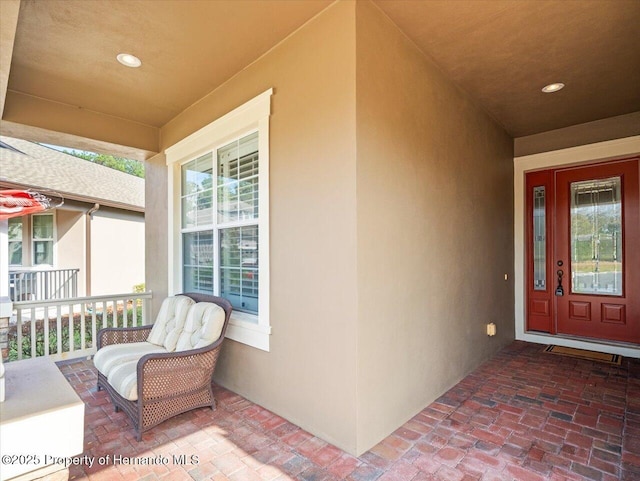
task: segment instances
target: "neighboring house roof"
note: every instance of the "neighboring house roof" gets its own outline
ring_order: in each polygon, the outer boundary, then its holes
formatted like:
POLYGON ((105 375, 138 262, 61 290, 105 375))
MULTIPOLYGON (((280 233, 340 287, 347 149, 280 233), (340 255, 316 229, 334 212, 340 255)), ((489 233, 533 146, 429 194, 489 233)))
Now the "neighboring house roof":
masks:
POLYGON ((113 169, 28 141, 0 136, 0 184, 58 192, 65 198, 89 202, 136 211, 144 211, 145 184, 144 179, 113 169))

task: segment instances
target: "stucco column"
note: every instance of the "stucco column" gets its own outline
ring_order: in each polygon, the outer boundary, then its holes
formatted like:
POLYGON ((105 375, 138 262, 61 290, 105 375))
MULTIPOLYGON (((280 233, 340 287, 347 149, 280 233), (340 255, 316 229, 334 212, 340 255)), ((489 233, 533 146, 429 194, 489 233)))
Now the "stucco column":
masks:
POLYGON ((4 401, 5 394, 4 383, 4 367, 1 362, 8 354, 8 333, 9 321, 12 311, 12 303, 9 297, 9 276, 8 267, 9 263, 8 252, 8 220, 0 220, 0 349, 1 353, 0 358, 0 402, 4 401))

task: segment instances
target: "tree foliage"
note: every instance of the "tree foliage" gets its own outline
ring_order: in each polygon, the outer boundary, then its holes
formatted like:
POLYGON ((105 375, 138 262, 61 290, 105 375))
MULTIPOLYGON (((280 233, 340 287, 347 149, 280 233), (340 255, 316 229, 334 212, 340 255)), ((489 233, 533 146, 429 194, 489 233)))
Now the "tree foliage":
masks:
POLYGON ((71 151, 64 150, 64 153, 78 157, 88 161, 92 162, 139 177, 144 178, 145 174, 144 167, 144 163, 136 160, 128 159, 111 155, 105 154, 87 152, 71 151))

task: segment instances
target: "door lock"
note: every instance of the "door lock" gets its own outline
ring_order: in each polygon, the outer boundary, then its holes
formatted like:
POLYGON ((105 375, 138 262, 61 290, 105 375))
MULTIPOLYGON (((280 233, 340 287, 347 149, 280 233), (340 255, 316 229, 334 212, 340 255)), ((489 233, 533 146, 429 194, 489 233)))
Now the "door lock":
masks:
MULTIPOLYGON (((557 272, 557 282, 558 282, 557 286, 555 290, 555 295, 558 296, 564 296, 564 289, 562 285, 563 272, 562 269, 558 269, 557 272)), ((562 261, 557 262, 560 264, 561 262, 562 261)))

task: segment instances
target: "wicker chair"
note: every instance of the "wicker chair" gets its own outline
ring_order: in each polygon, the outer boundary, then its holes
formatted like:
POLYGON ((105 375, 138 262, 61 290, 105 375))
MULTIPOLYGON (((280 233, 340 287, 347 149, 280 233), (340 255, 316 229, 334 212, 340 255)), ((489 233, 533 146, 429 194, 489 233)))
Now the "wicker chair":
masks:
MULTIPOLYGON (((215 401, 212 389, 212 378, 233 307, 227 300, 214 296, 195 293, 180 294, 189 297, 197 302, 207 302, 216 304, 224 309, 225 319, 220 336, 214 343, 204 347, 176 352, 153 353, 142 356, 137 363, 137 400, 131 401, 122 396, 108 381, 107 377, 98 371, 97 388, 107 391, 117 411, 122 409, 132 421, 137 434, 137 440, 141 441, 142 433, 170 418, 193 409, 208 406, 215 410, 215 401)), ((146 341, 153 325, 128 328, 106 328, 99 331, 97 342, 97 350, 108 345, 146 341)))

